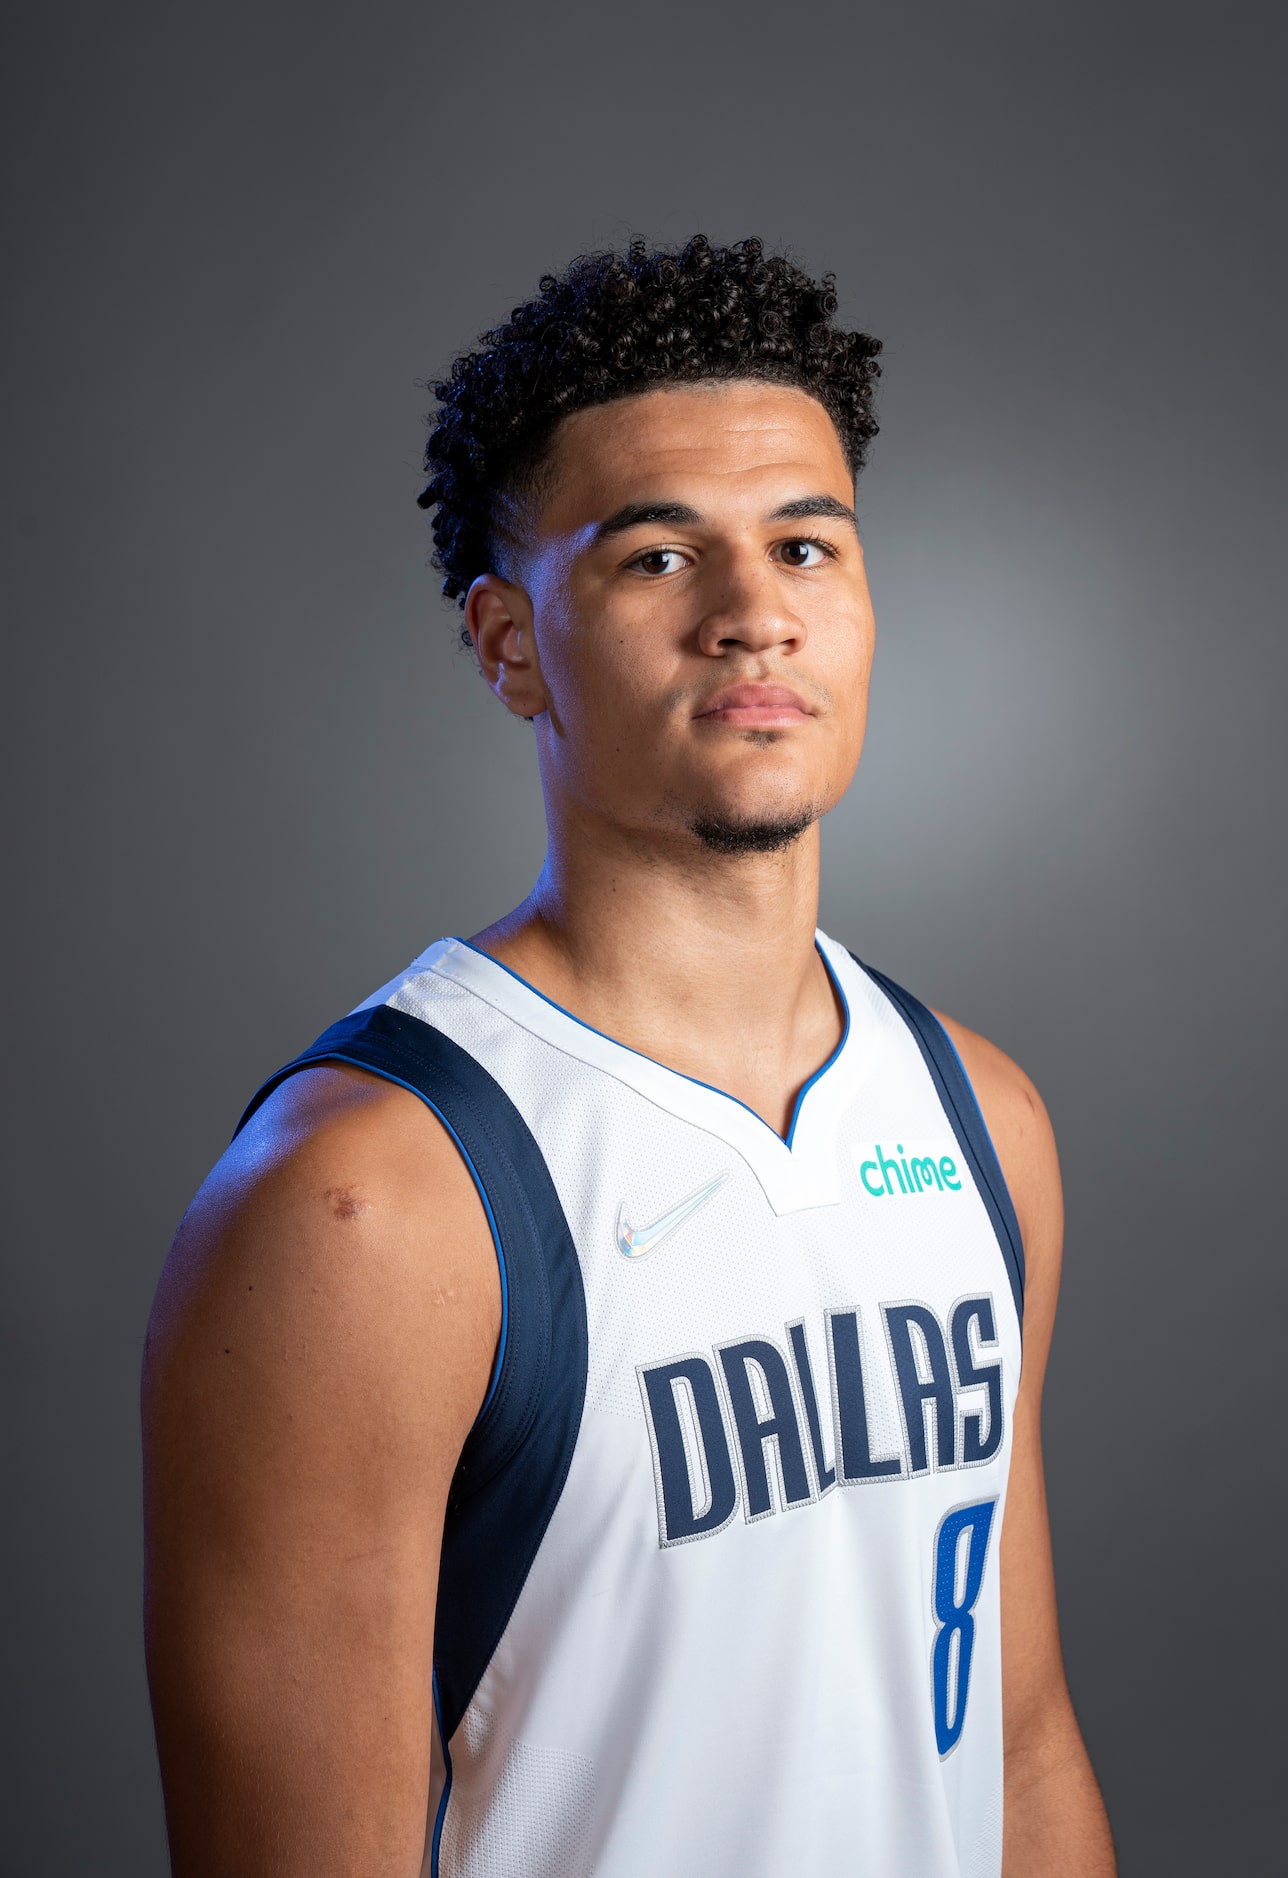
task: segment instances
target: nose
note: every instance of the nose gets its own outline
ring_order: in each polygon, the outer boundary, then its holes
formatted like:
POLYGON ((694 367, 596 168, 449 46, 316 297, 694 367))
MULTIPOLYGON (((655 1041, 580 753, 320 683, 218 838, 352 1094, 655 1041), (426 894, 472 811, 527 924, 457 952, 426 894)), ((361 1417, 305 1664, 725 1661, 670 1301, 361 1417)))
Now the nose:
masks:
POLYGON ((805 624, 792 607, 790 594, 779 570, 758 551, 733 555, 712 574, 711 602, 698 627, 699 649, 708 656, 718 657, 742 650, 760 653, 775 649, 788 653, 801 649, 807 636, 805 624))

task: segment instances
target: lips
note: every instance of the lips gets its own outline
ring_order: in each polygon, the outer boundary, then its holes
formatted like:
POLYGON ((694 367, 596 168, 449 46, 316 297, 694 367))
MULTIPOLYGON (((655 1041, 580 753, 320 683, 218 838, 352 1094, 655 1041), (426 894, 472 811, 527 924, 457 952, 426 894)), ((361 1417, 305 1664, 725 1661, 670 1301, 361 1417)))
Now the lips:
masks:
POLYGON ((722 688, 694 715, 698 721, 724 723, 737 728, 784 728, 800 724, 813 715, 799 694, 786 687, 775 684, 745 682, 722 688))

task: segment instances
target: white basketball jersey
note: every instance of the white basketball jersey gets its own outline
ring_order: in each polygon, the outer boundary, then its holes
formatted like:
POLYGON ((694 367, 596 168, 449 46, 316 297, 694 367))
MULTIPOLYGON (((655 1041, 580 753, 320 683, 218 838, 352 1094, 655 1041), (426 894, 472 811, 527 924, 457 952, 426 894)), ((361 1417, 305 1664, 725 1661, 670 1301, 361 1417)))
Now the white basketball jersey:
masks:
POLYGON ((1021 1347, 1023 1264, 1018 1228, 986 1130, 952 1043, 924 1007, 820 934, 817 945, 849 1013, 842 1044, 801 1092, 786 1140, 735 1099, 662 1066, 589 1028, 488 956, 455 939, 439 943, 281 1074, 323 1061, 348 1061, 404 1085, 425 1100, 456 1139, 488 1212, 503 1280, 504 1320, 496 1372, 454 1481, 444 1534, 435 1641, 436 1761, 424 1871, 446 1878, 826 1878, 998 1878, 1003 1837, 998 1555, 1021 1347))

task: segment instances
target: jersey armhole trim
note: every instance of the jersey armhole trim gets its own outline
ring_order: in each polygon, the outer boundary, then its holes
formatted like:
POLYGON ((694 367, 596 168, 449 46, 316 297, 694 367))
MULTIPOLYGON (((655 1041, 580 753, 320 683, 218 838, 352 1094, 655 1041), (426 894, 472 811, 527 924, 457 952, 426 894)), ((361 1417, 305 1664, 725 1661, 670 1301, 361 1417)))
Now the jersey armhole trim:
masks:
POLYGON ((563 1491, 580 1430, 588 1371, 587 1315, 580 1263, 560 1200, 540 1147, 511 1098, 480 1062, 445 1033, 419 1018, 386 1005, 362 1009, 329 1028, 315 1043, 264 1085, 241 1118, 238 1133, 271 1092, 294 1072, 329 1063, 349 1063, 408 1090, 434 1112, 461 1152, 485 1207, 502 1277, 504 1329, 488 1395, 464 1444, 448 1494, 440 1560, 433 1660, 444 1754, 450 1758, 450 1743, 502 1638, 563 1491))
POLYGON ((972 1086, 953 1040, 931 1011, 907 991, 851 953, 859 967, 878 985, 901 1015, 915 1039, 990 1218, 1008 1276, 1018 1320, 1023 1328, 1025 1277, 1025 1262, 1021 1232, 1000 1162, 972 1086))
POLYGON ((486 1394, 472 1427, 477 1428, 486 1416, 497 1393, 507 1347, 509 1323, 509 1282, 503 1245, 488 1191, 466 1146, 442 1108, 421 1088, 365 1055, 339 1049, 323 1049, 327 1034, 263 1085, 241 1117, 234 1135, 234 1140, 265 1100, 294 1074, 312 1067, 341 1064, 356 1068, 406 1090, 431 1110, 455 1145, 471 1177, 487 1219, 497 1261, 502 1297, 502 1319, 497 1349, 486 1394))
POLYGON ((434 1725, 438 1732, 440 1747, 444 1762, 444 1782, 433 1821, 430 1849, 430 1878, 438 1878, 441 1839, 451 1795, 453 1772, 450 1746, 443 1729, 441 1701, 436 1668, 432 1673, 431 1682, 434 1725))

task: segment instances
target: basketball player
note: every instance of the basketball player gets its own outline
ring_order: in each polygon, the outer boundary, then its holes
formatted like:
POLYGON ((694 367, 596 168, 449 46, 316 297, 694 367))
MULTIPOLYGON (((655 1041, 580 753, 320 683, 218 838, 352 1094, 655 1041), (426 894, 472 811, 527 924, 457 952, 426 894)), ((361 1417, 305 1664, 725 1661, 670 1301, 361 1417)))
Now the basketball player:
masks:
POLYGON ((174 1866, 181 1878, 690 1878, 1061 1878, 1112 1874, 1110 1833, 1062 1676, 1043 1489, 1038 1416, 1060 1266, 1061 1201, 1054 1142, 1037 1092, 1009 1059, 816 932, 820 819, 850 784, 864 734, 874 630, 852 498, 872 423, 876 342, 836 327, 834 293, 751 241, 723 250, 697 238, 680 251, 583 258, 451 368, 427 451, 438 563, 499 705, 533 724, 549 828, 548 860, 528 900, 481 934, 439 941, 263 1088, 183 1224, 157 1296, 145 1366, 149 1664, 174 1866))

